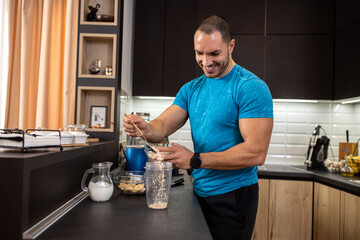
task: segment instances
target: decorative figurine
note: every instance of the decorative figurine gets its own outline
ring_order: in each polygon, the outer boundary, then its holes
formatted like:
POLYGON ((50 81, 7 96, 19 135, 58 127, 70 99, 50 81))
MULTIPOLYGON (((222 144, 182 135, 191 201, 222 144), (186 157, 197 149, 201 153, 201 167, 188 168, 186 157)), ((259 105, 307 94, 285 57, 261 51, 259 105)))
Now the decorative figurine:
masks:
POLYGON ((90 69, 89 70, 91 74, 96 74, 100 72, 101 62, 101 61, 102 60, 96 59, 93 61, 92 62, 90 66, 90 69))
POLYGON ((88 6, 88 7, 90 11, 87 15, 87 19, 85 20, 90 21, 95 21, 96 19, 96 14, 99 8, 100 8, 100 4, 98 3, 97 3, 95 8, 91 6, 88 6))
POLYGON ((105 70, 105 74, 109 76, 112 75, 112 68, 110 65, 106 67, 105 70))

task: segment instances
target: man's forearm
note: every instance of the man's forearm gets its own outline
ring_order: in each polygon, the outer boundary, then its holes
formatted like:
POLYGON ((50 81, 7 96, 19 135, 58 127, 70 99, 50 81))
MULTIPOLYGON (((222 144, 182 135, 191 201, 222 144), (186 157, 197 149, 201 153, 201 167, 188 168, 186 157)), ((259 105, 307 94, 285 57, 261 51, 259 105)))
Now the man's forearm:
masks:
POLYGON ((202 160, 202 164, 201 168, 213 169, 224 170, 232 170, 244 168, 248 167, 257 166, 263 165, 265 160, 268 148, 265 146, 255 146, 244 142, 233 147, 225 151, 221 152, 217 152, 201 153, 200 155, 202 160))
POLYGON ((145 136, 149 142, 152 142, 154 143, 161 142, 166 136, 167 138, 166 133, 164 127, 164 125, 161 120, 157 119, 152 120, 154 121, 149 122, 148 127, 145 133, 144 132, 145 136))

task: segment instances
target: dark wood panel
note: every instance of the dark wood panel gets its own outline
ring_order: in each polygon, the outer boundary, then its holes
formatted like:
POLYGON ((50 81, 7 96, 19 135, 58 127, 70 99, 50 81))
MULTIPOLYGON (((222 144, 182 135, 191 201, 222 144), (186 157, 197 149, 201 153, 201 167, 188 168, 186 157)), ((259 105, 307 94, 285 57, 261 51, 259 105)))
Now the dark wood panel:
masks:
POLYGON ((334 83, 335 91, 334 99, 341 99, 353 97, 356 97, 360 95, 360 56, 360 23, 359 23, 341 32, 336 35, 335 66, 335 79, 334 83))
POLYGON ((216 14, 220 15, 224 17, 230 22, 232 29, 232 34, 264 34, 265 10, 265 0, 253 0, 249 1, 229 0, 197 0, 197 24, 204 18, 212 14, 216 14))
POLYGON ((175 96, 183 84, 193 79, 195 76, 194 61, 195 63, 194 44, 194 33, 196 26, 195 0, 173 0, 166 2, 165 44, 164 49, 164 69, 163 92, 162 96, 175 96))
POLYGON ((333 65, 333 39, 332 35, 270 35, 266 37, 266 58, 265 79, 271 91, 274 98, 318 99, 332 99, 333 65))
POLYGON ((267 34, 297 33, 301 34, 316 33, 333 33, 334 11, 334 0, 272 0, 267 2, 267 34))
POLYGON ((336 0, 335 21, 336 31, 340 31, 345 28, 350 26, 360 21, 360 1, 358 0, 336 0))
POLYGON ((164 42, 164 34, 165 0, 149 1, 151 0, 137 0, 135 8, 135 22, 134 45, 133 85, 133 95, 137 96, 148 95, 155 95, 159 96, 162 95, 163 64, 164 42))
POLYGON ((233 53, 233 58, 236 63, 257 75, 259 78, 264 79, 264 51, 265 37, 261 35, 238 35, 234 36, 235 42, 235 47, 233 53))

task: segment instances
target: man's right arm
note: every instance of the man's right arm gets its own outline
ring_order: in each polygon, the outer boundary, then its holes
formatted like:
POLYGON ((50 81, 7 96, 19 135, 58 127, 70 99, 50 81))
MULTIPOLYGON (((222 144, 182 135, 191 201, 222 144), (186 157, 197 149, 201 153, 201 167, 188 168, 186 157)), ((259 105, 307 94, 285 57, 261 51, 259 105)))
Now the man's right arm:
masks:
POLYGON ((188 118, 187 111, 180 107, 176 105, 172 105, 164 111, 160 116, 153 120, 149 123, 147 128, 144 132, 146 138, 151 142, 159 142, 176 131, 183 126, 186 122, 188 118))

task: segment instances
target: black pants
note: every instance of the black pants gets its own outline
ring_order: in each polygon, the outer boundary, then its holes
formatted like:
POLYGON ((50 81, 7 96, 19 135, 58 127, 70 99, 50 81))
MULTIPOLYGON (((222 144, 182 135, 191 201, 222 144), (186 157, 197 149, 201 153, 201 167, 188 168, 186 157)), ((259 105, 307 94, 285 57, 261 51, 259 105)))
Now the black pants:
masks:
POLYGON ((256 218, 258 203, 258 192, 259 190, 257 182, 256 184, 246 187, 240 188, 236 190, 220 195, 208 197, 201 197, 197 195, 197 197, 201 207, 212 236, 214 240, 226 239, 227 240, 250 240, 251 238, 256 218))

